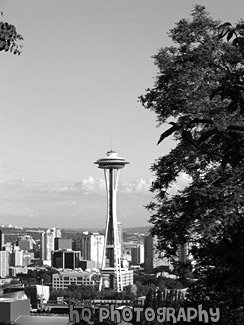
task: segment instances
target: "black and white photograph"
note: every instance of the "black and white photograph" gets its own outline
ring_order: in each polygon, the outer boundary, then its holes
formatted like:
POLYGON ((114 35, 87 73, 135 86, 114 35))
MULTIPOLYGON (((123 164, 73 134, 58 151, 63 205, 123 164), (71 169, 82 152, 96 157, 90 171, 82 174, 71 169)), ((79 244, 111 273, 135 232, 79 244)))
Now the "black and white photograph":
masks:
POLYGON ((244 0, 225 1, 218 0, 0 0, 0 218, 0 325, 82 324, 126 325, 191 324, 244 325, 244 0))

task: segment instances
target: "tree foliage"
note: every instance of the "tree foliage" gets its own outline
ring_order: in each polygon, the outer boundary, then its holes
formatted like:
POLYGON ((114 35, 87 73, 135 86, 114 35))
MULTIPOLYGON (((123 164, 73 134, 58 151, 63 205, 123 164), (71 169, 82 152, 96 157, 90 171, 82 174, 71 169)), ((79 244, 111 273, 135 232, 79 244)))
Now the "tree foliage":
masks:
POLYGON ((133 299, 133 295, 130 287, 125 287, 123 292, 117 292, 111 289, 106 290, 102 291, 98 291, 98 288, 94 286, 82 285, 77 285, 73 284, 66 289, 61 290, 57 290, 53 289, 52 290, 50 294, 50 301, 55 301, 59 296, 63 296, 67 301, 70 300, 80 303, 82 300, 101 299, 109 300, 120 299, 122 300, 133 299))
POLYGON ((58 271, 54 269, 47 269, 31 270, 29 269, 27 274, 22 274, 24 273, 18 274, 18 277, 24 285, 31 285, 42 284, 42 283, 47 285, 51 283, 52 281, 52 275, 56 273, 58 273, 58 271))
POLYGON ((22 35, 18 34, 14 25, 8 24, 10 23, 0 21, 0 51, 9 51, 13 53, 14 54, 16 54, 20 55, 22 46, 21 43, 23 39, 22 35))
POLYGON ((197 5, 192 12, 192 20, 181 19, 169 33, 176 46, 161 48, 154 58, 159 71, 153 89, 147 89, 146 94, 140 97, 142 105, 156 113, 159 126, 167 122, 172 126, 160 136, 158 145, 167 137, 172 135, 177 142, 176 147, 167 155, 158 158, 152 166, 152 170, 155 174, 155 180, 151 189, 155 194, 156 201, 151 202, 147 207, 151 212, 152 234, 158 236, 158 248, 171 257, 176 257, 179 245, 189 243, 190 254, 194 262, 194 275, 199 279, 192 288, 190 298, 191 302, 207 302, 211 300, 212 306, 222 307, 222 324, 241 324, 244 318, 241 309, 244 304, 244 224, 243 217, 244 203, 243 199, 244 179, 243 163, 244 155, 244 85, 243 22, 238 23, 236 27, 213 20, 202 6, 197 5), (190 180, 185 190, 171 197, 168 194, 170 187, 182 173, 187 174, 190 180))

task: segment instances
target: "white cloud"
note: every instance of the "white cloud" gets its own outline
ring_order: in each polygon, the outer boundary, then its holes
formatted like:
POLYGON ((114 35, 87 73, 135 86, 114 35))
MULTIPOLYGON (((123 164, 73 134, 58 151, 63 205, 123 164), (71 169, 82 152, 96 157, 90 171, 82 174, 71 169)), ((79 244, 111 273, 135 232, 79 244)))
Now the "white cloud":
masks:
POLYGON ((132 182, 123 182, 120 184, 119 185, 118 191, 121 193, 126 194, 134 194, 132 193, 139 194, 149 194, 149 190, 151 186, 152 181, 146 181, 142 179, 138 179, 132 182))
POLYGON ((79 182, 74 184, 73 186, 73 190, 76 191, 83 192, 84 194, 97 193, 101 193, 105 191, 105 182, 103 179, 99 178, 94 179, 93 177, 89 177, 88 179, 84 179, 79 182))
MULTIPOLYGON (((75 183, 68 182, 46 183, 33 183, 22 180, 0 183, 0 216, 3 223, 11 223, 15 225, 26 226, 50 226, 79 228, 88 227, 104 227, 106 215, 106 188, 104 179, 90 177, 81 180, 75 183)), ((146 225, 150 216, 148 211, 143 207, 151 201, 153 195, 149 190, 152 180, 137 179, 132 181, 119 181, 118 188, 119 195, 117 203, 118 219, 123 222, 124 226, 129 227, 140 225, 146 225)), ((183 189, 189 182, 189 178, 183 173, 177 180, 170 190, 171 194, 183 189)))
POLYGON ((66 183, 60 182, 54 183, 50 183, 46 185, 41 188, 41 192, 46 192, 71 193, 76 193, 74 192, 86 194, 95 193, 97 193, 98 194, 105 191, 105 182, 104 180, 99 178, 95 179, 92 177, 87 178, 89 179, 83 179, 80 181, 76 183, 66 183))
MULTIPOLYGON (((105 180, 101 178, 96 178, 90 177, 73 184, 69 183, 52 183, 48 184, 41 189, 42 192, 57 192, 61 193, 74 192, 81 193, 86 195, 93 194, 106 194, 106 189, 105 180)), ((142 179, 138 179, 131 182, 123 181, 125 182, 119 182, 118 187, 118 192, 122 194, 144 194, 142 195, 148 194, 151 184, 151 180, 147 181, 142 179)))
MULTIPOLYGON (((62 195, 75 193, 79 194, 88 195, 105 195, 106 191, 106 187, 104 178, 100 178, 88 177, 90 178, 85 178, 75 183, 67 182, 45 183, 35 183, 27 182, 24 178, 20 178, 15 180, 4 181, 0 181, 0 188, 5 188, 5 190, 7 186, 15 187, 16 192, 20 189, 19 186, 22 186, 22 189, 28 191, 35 192, 36 196, 39 193, 59 193, 62 195)), ((141 179, 137 179, 129 182, 127 181, 119 181, 118 186, 118 192, 122 195, 132 194, 143 195, 143 196, 147 195, 151 196, 150 188, 153 181, 153 179, 147 180, 141 179)), ((176 180, 172 185, 168 192, 171 196, 175 194, 179 191, 182 190, 190 183, 191 179, 183 172, 176 180)))
POLYGON ((0 185, 16 185, 21 184, 26 182, 25 178, 19 178, 17 179, 5 180, 1 180, 0 183, 0 185))

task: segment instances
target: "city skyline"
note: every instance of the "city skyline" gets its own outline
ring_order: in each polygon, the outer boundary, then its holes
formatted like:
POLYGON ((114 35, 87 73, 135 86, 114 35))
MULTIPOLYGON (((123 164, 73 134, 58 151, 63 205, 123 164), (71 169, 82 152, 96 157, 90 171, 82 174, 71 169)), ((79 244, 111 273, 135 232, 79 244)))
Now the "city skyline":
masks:
MULTIPOLYGON (((137 98, 153 85, 157 71, 152 58, 159 48, 172 44, 167 34, 181 18, 189 18, 194 5, 198 3, 205 5, 213 18, 234 23, 244 16, 244 1, 238 0, 235 4, 216 0, 190 1, 184 2, 155 0, 150 2, 145 0, 125 1, 75 1, 60 0, 44 1, 22 0, 21 4, 16 0, 1 2, 2 20, 14 24, 19 32, 24 37, 22 54, 18 57, 11 54, 1 52, 1 63, 2 81, 1 85, 0 172, 0 213, 1 223, 11 223, 18 226, 74 227, 83 228, 95 225, 104 229, 106 212, 104 181, 93 162, 106 152, 112 148, 132 162, 121 176, 118 191, 118 219, 127 227, 146 225, 150 215, 144 207, 153 198, 149 190, 153 175, 149 168, 158 157, 167 153, 175 145, 170 139, 156 147, 158 138, 167 125, 156 128, 157 123, 155 114, 143 109, 137 98)), ((181 189, 187 184, 187 179, 183 176, 172 190, 181 189)))

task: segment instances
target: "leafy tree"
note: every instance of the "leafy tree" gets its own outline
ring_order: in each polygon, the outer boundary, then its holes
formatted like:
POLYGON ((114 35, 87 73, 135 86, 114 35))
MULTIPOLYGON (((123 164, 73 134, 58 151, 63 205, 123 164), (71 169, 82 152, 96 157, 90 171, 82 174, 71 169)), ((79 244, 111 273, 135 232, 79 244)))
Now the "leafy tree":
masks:
POLYGON ((155 289, 155 285, 149 284, 151 285, 145 285, 138 281, 135 282, 135 283, 137 287, 137 297, 145 296, 151 288, 152 289, 154 290, 155 289))
POLYGON ((150 288, 146 296, 144 305, 144 309, 148 308, 150 308, 148 307, 153 308, 153 304, 154 300, 153 302, 154 292, 156 292, 151 289, 150 288))
POLYGON ((232 26, 231 23, 227 22, 219 26, 219 38, 222 38, 226 36, 228 42, 229 41, 232 39, 232 45, 233 45, 239 48, 243 56, 244 56, 244 23, 242 20, 241 22, 236 25, 237 26, 232 26))
POLYGON ((244 304, 244 233, 243 206, 244 172, 243 168, 244 148, 244 60, 242 43, 243 37, 243 23, 239 23, 237 30, 230 30, 228 26, 212 19, 202 6, 197 5, 192 12, 192 20, 181 19, 169 33, 176 46, 161 48, 154 58, 159 71, 154 87, 139 98, 144 107, 155 112, 159 125, 168 123, 172 126, 160 136, 159 143, 172 134, 177 143, 175 148, 167 155, 158 158, 152 166, 152 170, 155 174, 155 180, 151 189, 155 194, 156 201, 151 202, 148 207, 152 214, 150 220, 153 225, 151 232, 158 237, 158 248, 166 253, 166 256, 176 259, 178 247, 188 242, 194 274, 198 280, 191 288, 189 299, 191 304, 200 302, 213 307, 220 307, 222 315, 221 324, 242 324, 244 319, 242 308, 244 304), (189 184, 185 190, 171 197, 168 193, 171 186, 182 173, 189 176, 189 184), (239 43, 235 41, 240 36, 239 43))
POLYGON ((156 298, 157 300, 156 304, 156 308, 161 307, 163 306, 162 295, 162 291, 159 289, 157 292, 156 298))
POLYGON ((23 39, 22 35, 18 34, 15 26, 5 22, 0 21, 0 51, 9 51, 13 53, 14 54, 18 54, 18 56, 21 52, 21 48, 22 48, 21 42, 23 39))
POLYGON ((52 279, 52 274, 58 273, 58 271, 53 269, 41 269, 39 270, 28 270, 28 273, 26 274, 22 274, 24 273, 19 274, 18 277, 25 285, 30 284, 42 284, 42 279, 44 285, 50 284, 52 279))

